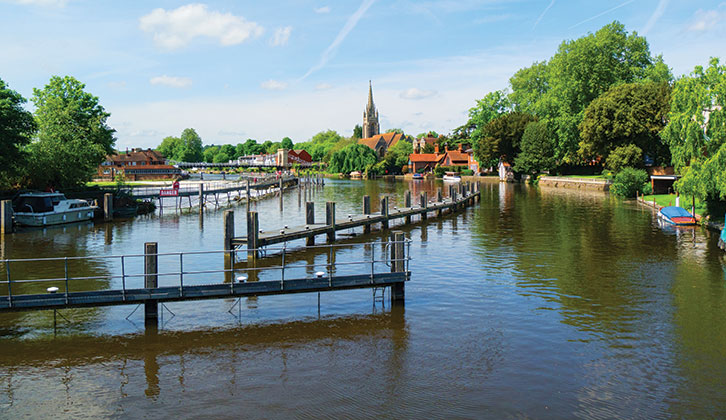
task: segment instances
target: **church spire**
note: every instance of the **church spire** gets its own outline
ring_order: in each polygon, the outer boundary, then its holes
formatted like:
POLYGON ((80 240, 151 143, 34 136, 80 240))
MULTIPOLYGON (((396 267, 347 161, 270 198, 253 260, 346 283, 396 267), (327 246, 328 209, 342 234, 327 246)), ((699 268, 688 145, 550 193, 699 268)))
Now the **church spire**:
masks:
POLYGON ((372 89, 372 84, 370 80, 369 81, 369 93, 368 98, 367 109, 369 112, 375 109, 374 107, 372 89))
POLYGON ((363 131, 363 138, 371 137, 380 133, 378 117, 378 112, 375 107, 373 100, 372 87, 372 83, 369 79, 369 89, 368 102, 366 108, 364 112, 363 131))

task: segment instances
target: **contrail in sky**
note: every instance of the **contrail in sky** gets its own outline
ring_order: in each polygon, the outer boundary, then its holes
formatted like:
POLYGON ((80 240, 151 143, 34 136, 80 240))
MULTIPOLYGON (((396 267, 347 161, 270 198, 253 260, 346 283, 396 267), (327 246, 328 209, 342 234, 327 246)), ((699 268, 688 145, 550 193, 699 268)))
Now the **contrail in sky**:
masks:
POLYGON ((555 4, 555 0, 552 0, 549 5, 548 5, 537 19, 532 28, 533 31, 542 19, 551 7, 555 4))
POLYGON ((567 29, 571 29, 576 27, 580 25, 595 19, 601 16, 634 2, 636 0, 629 0, 619 5, 607 10, 589 18, 582 21, 574 25, 567 29))
POLYGON ((660 0, 659 3, 643 29, 641 35, 646 35, 653 27, 664 12, 670 0, 660 0))
POLYGON ((331 58, 333 57, 339 46, 344 40, 350 32, 354 28, 365 13, 376 0, 364 0, 360 7, 354 14, 350 16, 346 23, 335 39, 322 54, 318 63, 309 69, 307 73, 298 80, 299 81, 303 80, 316 71, 324 67, 331 58))

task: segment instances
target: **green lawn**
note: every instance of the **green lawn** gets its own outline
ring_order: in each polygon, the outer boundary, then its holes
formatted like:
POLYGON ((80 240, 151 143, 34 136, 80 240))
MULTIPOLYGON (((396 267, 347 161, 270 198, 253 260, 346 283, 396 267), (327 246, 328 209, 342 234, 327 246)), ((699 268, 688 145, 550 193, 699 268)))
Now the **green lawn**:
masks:
MULTIPOLYGON (((92 187, 96 186, 101 187, 107 187, 111 186, 114 187, 118 184, 114 181, 101 181, 97 182, 87 182, 86 185, 88 187, 92 187)), ((148 184, 139 182, 127 182, 123 185, 128 186, 148 186, 148 184)), ((167 181, 169 180, 164 180, 167 181)))
MULTIPOLYGON (((647 195, 643 198, 648 202, 652 202, 655 196, 656 203, 660 206, 675 206, 676 194, 660 194, 658 195, 647 195)), ((680 198, 680 207, 682 207, 690 212, 692 204, 692 197, 683 195, 680 198)), ((695 204, 695 210, 696 214, 701 215, 705 212, 705 203, 701 203, 701 201, 696 197, 695 204)))

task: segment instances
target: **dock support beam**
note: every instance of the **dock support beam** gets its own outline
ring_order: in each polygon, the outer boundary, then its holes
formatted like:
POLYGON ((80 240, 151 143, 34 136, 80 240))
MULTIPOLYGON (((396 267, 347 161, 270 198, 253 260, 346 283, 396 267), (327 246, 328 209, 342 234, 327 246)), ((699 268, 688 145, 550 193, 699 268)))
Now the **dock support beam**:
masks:
POLYGON ((251 211, 247 213, 247 238, 248 260, 254 260, 258 257, 259 237, 258 238, 259 231, 259 224, 258 213, 255 211, 251 211))
MULTIPOLYGON (((404 246, 405 237, 403 231, 394 231, 391 235, 391 240, 394 242, 391 248, 391 272, 405 272, 405 263, 404 259, 405 257, 404 246)), ((405 296, 405 282, 397 283, 391 286, 391 301, 397 303, 403 303, 405 296)))
MULTIPOLYGON (((422 192, 420 195, 420 207, 425 210, 428 206, 428 201, 427 192, 422 192)), ((425 211, 421 213, 421 220, 427 220, 427 211, 425 211)))
MULTIPOLYGON (((314 202, 306 202, 306 225, 314 225, 315 221, 314 202)), ((315 236, 308 236, 306 239, 306 246, 311 246, 315 244, 315 236)))
POLYGON ((388 229, 389 227, 389 223, 388 218, 389 214, 388 203, 388 197, 382 197, 380 203, 380 211, 382 216, 384 217, 382 222, 382 228, 384 229, 388 229))
MULTIPOLYGON (((154 242, 146 242, 144 252, 145 256, 144 271, 145 276, 144 285, 145 289, 154 289, 158 287, 158 243, 154 242)), ((158 327, 158 301, 154 300, 148 300, 144 302, 145 326, 154 328, 158 327)))
POLYGON ((113 219, 113 193, 105 193, 103 198, 104 220, 107 222, 113 219))
POLYGON ((328 231, 327 235, 328 241, 331 243, 335 241, 335 210, 336 202, 326 202, 326 224, 328 227, 328 231))
MULTIPOLYGON (((365 215, 369 215, 371 214, 370 201, 370 197, 369 195, 365 195, 364 197, 363 195, 363 214, 365 215)), ((370 223, 366 223, 363 228, 363 232, 367 234, 371 232, 371 228, 370 223)))
POLYGON ((10 200, 3 200, 0 204, 0 234, 11 233, 13 229, 12 216, 13 216, 12 201, 10 200))
MULTIPOLYGON (((412 206, 411 195, 411 191, 409 190, 405 192, 404 203, 404 207, 409 210, 412 206)), ((405 221, 406 224, 411 224, 411 216, 406 216, 405 221)))

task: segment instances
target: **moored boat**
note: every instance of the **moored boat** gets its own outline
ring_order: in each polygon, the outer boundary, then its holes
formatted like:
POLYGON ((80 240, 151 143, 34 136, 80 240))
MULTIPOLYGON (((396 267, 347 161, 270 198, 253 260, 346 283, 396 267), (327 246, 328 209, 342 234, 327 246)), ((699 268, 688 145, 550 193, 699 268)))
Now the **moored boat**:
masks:
POLYGON ((681 207, 672 206, 668 206, 660 209, 658 215, 659 219, 666 223, 678 226, 688 226, 697 224, 695 217, 685 209, 681 207))
POLYGON ((14 216, 17 223, 24 226, 47 226, 82 221, 86 221, 92 219, 95 211, 98 207, 84 200, 78 199, 67 199, 62 193, 54 192, 29 192, 27 193, 21 193, 14 202, 14 216))
POLYGON ((424 175, 420 173, 415 173, 412 175, 412 179, 415 180, 422 180, 424 179, 424 175))
POLYGON ((446 182, 459 182, 461 181, 461 177, 455 172, 445 172, 445 174, 443 177, 443 181, 446 182))

